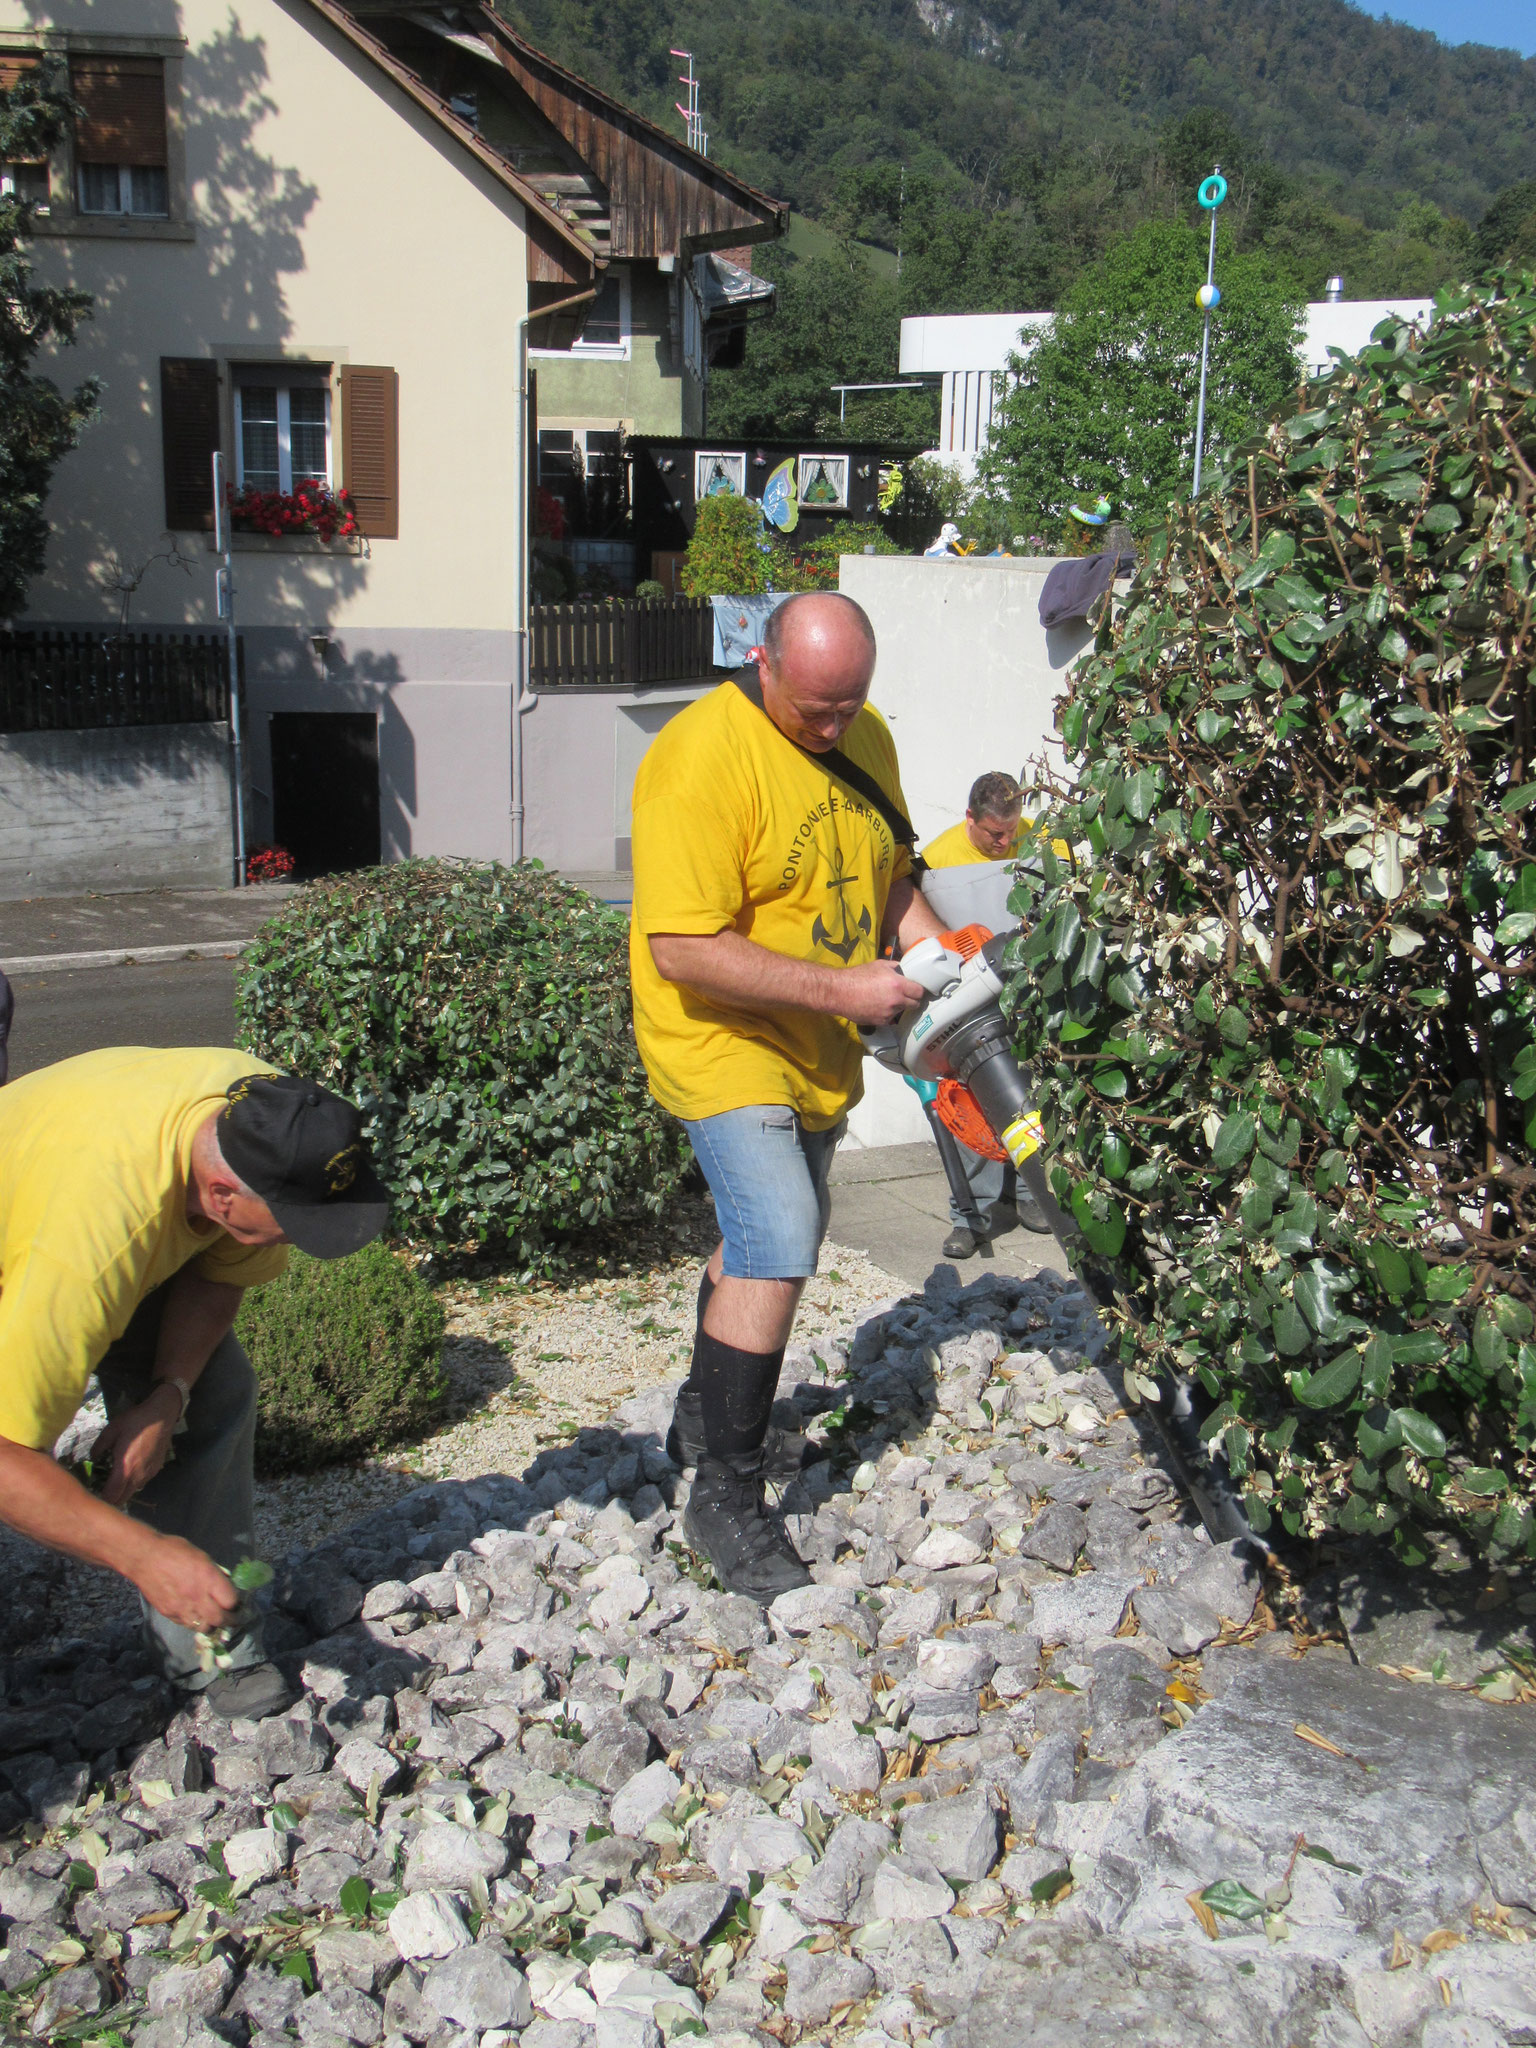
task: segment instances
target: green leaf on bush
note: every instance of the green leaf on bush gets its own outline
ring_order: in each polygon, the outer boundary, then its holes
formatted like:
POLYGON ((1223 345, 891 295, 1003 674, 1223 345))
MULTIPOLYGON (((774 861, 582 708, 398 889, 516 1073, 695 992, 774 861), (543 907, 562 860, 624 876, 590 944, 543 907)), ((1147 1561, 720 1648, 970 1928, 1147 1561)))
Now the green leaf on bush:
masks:
POLYGON ((1145 823, 1151 816, 1157 800, 1159 779, 1155 771, 1149 768, 1142 768, 1128 779, 1125 786, 1124 801, 1127 813, 1139 823, 1145 823))
POLYGON ((1130 1149, 1125 1139, 1117 1133, 1108 1133, 1104 1141, 1101 1153, 1101 1164, 1106 1177, 1113 1179, 1119 1179, 1126 1173, 1130 1159, 1130 1149))
POLYGON ((1212 1147, 1211 1161, 1213 1169, 1219 1173, 1229 1172, 1245 1160, 1253 1149, 1257 1130, 1256 1119, 1246 1111, 1234 1111, 1221 1122, 1212 1147))
POLYGON ((1400 1448, 1403 1440, 1401 1425, 1396 1413, 1378 1403, 1357 1419, 1357 1442, 1362 1453, 1374 1463, 1379 1463, 1392 1451, 1400 1448))
POLYGON ((302 1982, 308 1992, 315 1989, 315 1976, 311 1957, 307 1950, 301 1948, 295 1950, 286 1957, 278 1969, 278 1976, 296 1978, 302 1982))
POLYGON ((1515 813, 1536 802, 1536 782, 1529 782, 1509 789, 1500 799, 1501 808, 1507 813, 1515 813))
POLYGON ((1295 1356, 1310 1348, 1312 1341, 1312 1331, 1291 1300, 1282 1300, 1275 1307, 1270 1322, 1277 1349, 1284 1356, 1295 1356))
POLYGON ((1334 1301, 1335 1279, 1319 1262, 1313 1261, 1307 1268, 1297 1274, 1293 1287, 1294 1300, 1317 1335, 1325 1341, 1337 1333, 1340 1319, 1334 1301))
POLYGON ((234 1586, 241 1592, 250 1592, 258 1590, 271 1582, 274 1575, 271 1565, 262 1560, 247 1557, 235 1565, 229 1575, 234 1586))
POLYGON ((1446 1302, 1458 1300, 1471 1287, 1475 1276, 1471 1268, 1463 1266, 1438 1266, 1430 1269, 1425 1290, 1429 1301, 1446 1302))
POLYGON ((1339 1406, 1352 1396, 1360 1381, 1360 1359, 1358 1353, 1350 1351, 1344 1353, 1316 1372, 1307 1376, 1297 1375, 1292 1379, 1292 1387, 1297 1399, 1315 1410, 1339 1406))
POLYGON ((1112 1064, 1107 1064, 1094 1067, 1091 1077, 1092 1083, 1097 1093, 1110 1100, 1122 1100, 1127 1093, 1128 1081, 1124 1069, 1112 1064))
POLYGON ((1407 1258, 1397 1247, 1384 1240, 1377 1240, 1368 1247, 1368 1254, 1383 1288, 1391 1298, 1400 1298, 1408 1292, 1411 1282, 1411 1274, 1407 1258))
POLYGON ((1363 1875, 1362 1868, 1337 1858, 1327 1849, 1319 1845, 1307 1843, 1302 1846, 1301 1853, 1309 1858, 1346 1873, 1356 1875, 1363 1875))
POLYGON ((1507 1490, 1509 1482, 1505 1474, 1493 1468, 1483 1467, 1468 1467, 1457 1474, 1458 1482, 1465 1491, 1473 1494, 1489 1496, 1498 1494, 1507 1490))
POLYGON ((1447 1447, 1446 1438, 1438 1426, 1427 1416, 1415 1409, 1401 1407, 1395 1413, 1405 1444, 1424 1459, 1439 1459, 1444 1457, 1447 1447))

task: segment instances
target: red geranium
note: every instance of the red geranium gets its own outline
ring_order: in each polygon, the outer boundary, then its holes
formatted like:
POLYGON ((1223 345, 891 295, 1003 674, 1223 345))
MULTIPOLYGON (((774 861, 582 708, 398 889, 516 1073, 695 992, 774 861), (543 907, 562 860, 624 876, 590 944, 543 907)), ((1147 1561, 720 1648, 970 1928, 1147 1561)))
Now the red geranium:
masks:
POLYGON ((329 485, 316 480, 306 480, 290 493, 257 490, 249 487, 230 490, 229 503, 234 527, 275 537, 291 533, 312 533, 326 542, 354 537, 360 530, 353 500, 347 490, 333 491, 329 485))
POLYGON ((293 856, 284 846, 264 845, 254 849, 248 854, 246 864, 246 881, 251 884, 280 881, 293 873, 296 864, 293 856))

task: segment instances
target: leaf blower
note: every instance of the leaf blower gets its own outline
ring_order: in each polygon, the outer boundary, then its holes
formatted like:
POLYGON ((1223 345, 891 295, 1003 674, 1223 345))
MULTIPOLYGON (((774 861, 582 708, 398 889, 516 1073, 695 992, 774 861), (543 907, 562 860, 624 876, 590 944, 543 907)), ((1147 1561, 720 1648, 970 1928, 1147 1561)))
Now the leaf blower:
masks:
POLYGON ((1053 1197, 1040 1155, 1044 1131, 1012 1049, 1011 1036, 999 1002, 1004 988, 1000 964, 1007 939, 976 925, 920 941, 900 958, 901 972, 927 992, 893 1024, 861 1031, 866 1053, 908 1081, 922 1099, 957 1206, 985 1236, 955 1140, 984 1157, 1011 1161, 1054 1232, 1064 1244, 1079 1237, 1078 1228, 1053 1197))

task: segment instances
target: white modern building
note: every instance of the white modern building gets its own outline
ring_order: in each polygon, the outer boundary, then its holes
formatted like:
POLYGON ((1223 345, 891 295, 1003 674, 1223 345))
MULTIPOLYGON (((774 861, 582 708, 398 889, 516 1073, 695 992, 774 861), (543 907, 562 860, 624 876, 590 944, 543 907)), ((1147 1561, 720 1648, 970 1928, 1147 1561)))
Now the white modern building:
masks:
MULTIPOLYGON (((901 320, 900 375, 938 377, 941 389, 939 455, 970 476, 990 430, 994 409, 1007 386, 1009 357, 1027 351, 1054 317, 1049 311, 908 317, 901 320)), ((1331 363, 1330 349, 1357 352, 1384 318, 1392 318, 1417 325, 1425 325, 1433 310, 1432 299, 1352 301, 1332 297, 1306 305, 1302 357, 1309 375, 1321 374, 1331 363)))

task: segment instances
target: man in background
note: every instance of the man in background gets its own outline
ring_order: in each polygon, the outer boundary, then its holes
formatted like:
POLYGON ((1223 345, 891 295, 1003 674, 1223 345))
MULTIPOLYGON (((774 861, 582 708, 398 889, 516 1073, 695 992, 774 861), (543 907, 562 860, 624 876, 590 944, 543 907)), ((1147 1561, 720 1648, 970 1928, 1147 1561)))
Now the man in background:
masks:
MULTIPOLYGON (((990 771, 978 777, 971 787, 965 817, 926 846, 923 853, 930 868, 956 867, 1016 859, 1034 830, 1033 821, 1023 817, 1023 789, 1006 771, 990 771)), ((977 1250, 976 1218, 986 1225, 988 1236, 1015 1217, 1024 1228, 1044 1234, 1050 1229, 1037 1205, 1027 1195, 1020 1199, 1012 1163, 985 1158, 959 1144, 974 1205, 969 1215, 951 1195, 950 1208, 951 1229, 943 1244, 944 1257, 963 1261, 977 1250)))

